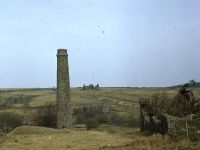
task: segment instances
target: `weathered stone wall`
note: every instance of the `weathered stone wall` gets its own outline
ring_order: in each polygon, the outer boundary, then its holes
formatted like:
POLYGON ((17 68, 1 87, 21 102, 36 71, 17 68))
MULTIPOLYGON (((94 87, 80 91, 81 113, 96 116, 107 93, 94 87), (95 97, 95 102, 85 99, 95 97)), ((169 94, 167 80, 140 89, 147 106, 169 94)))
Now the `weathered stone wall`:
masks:
POLYGON ((71 118, 70 101, 70 85, 69 74, 68 61, 68 57, 67 50, 65 49, 58 49, 57 54, 57 128, 69 128, 71 125, 71 118))
MULTIPOLYGON (((178 97, 175 97, 174 100, 169 103, 169 108, 165 105, 161 106, 162 102, 159 106, 159 101, 162 101, 158 99, 157 100, 157 106, 153 101, 153 97, 142 97, 139 99, 140 105, 140 123, 141 131, 143 131, 147 130, 152 132, 153 133, 160 133, 164 135, 164 134, 169 133, 181 134, 182 132, 186 132, 183 134, 187 134, 189 132, 193 134, 197 134, 200 130, 199 128, 200 126, 199 115, 198 110, 195 114, 190 114, 191 111, 194 110, 193 107, 183 107, 184 104, 189 106, 188 103, 184 103, 187 99, 178 95, 178 97), (184 113, 180 113, 180 111, 185 112, 185 116, 184 113), (174 105, 177 104, 179 105, 174 105)), ((165 101, 169 101, 166 97, 165 101)), ((197 102, 195 106, 194 108, 196 108, 197 102)), ((188 98, 189 102, 190 98, 188 98)))

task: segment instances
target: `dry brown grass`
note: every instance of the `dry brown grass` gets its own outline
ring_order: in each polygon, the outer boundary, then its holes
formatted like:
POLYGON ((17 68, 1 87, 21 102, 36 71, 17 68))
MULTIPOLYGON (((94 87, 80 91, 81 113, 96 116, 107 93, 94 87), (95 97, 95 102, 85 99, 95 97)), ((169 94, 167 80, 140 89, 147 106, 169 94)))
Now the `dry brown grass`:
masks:
POLYGON ((199 150, 200 142, 193 143, 188 141, 188 143, 184 140, 176 142, 172 141, 169 137, 165 137, 165 139, 160 136, 144 136, 136 134, 137 129, 130 128, 126 128, 111 126, 103 126, 98 129, 91 131, 82 131, 75 129, 64 129, 60 130, 48 128, 38 127, 33 126, 31 127, 25 126, 17 128, 12 132, 5 137, 4 138, 3 143, 0 143, 0 149, 3 150, 199 150))
POLYGON ((126 144, 131 142, 130 138, 118 135, 114 135, 109 133, 96 131, 78 131, 71 129, 65 129, 59 130, 47 128, 37 127, 28 127, 24 127, 16 128, 16 129, 4 138, 4 141, 5 142, 1 143, 0 149, 3 150, 81 150, 85 149, 90 150, 94 150, 98 149, 107 145, 117 146, 126 144))
POLYGON ((138 137, 136 136, 131 143, 123 145, 117 146, 106 146, 99 148, 102 150, 199 150, 200 146, 200 143, 196 142, 197 143, 188 142, 188 143, 184 140, 178 142, 174 142, 167 138, 166 136, 166 139, 164 139, 161 137, 138 137))

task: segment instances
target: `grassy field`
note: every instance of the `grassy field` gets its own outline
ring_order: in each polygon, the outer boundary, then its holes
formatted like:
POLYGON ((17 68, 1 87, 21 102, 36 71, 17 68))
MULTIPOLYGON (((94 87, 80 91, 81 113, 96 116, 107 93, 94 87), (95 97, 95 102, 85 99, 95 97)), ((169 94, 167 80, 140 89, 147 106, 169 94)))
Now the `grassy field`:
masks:
POLYGON ((93 131, 79 131, 72 129, 65 129, 59 130, 47 128, 39 127, 29 127, 23 126, 25 127, 20 127, 15 129, 15 130, 5 137, 5 142, 1 143, 0 149, 3 150, 40 150, 38 149, 45 150, 65 150, 67 149, 71 150, 88 149, 94 150, 107 145, 111 145, 116 146, 126 144, 132 141, 131 140, 131 139, 127 137, 123 137, 119 135, 115 134, 105 133, 107 132, 93 131))
MULTIPOLYGON (((139 129, 104 125, 102 125, 98 128, 91 131, 81 130, 76 128, 59 130, 48 128, 30 126, 25 126, 17 128, 7 135, 3 137, 0 137, 0 150, 35 150, 33 149, 42 150, 53 150, 57 149, 62 150, 94 150, 98 149, 107 150, 122 150, 145 149, 149 150, 158 149, 199 149, 200 145, 200 142, 192 143, 186 143, 184 140, 175 142, 167 137, 164 141, 160 136, 148 136, 150 137, 143 136, 138 133, 139 129)), ((171 97, 175 96, 178 92, 178 88, 102 88, 98 90, 90 91, 92 90, 82 90, 79 88, 71 88, 71 104, 74 108, 80 105, 108 105, 111 112, 112 111, 121 114, 132 114, 138 117, 139 113, 138 101, 140 96, 149 96, 155 93, 159 93, 166 92, 171 97)), ((12 111, 26 115, 30 112, 42 106, 48 102, 56 102, 56 94, 55 90, 49 89, 0 89, 0 111, 12 111), (27 101, 22 103, 8 103, 10 97, 30 97, 27 101)), ((193 91, 196 97, 200 100, 200 88, 194 88, 193 91)))
MULTIPOLYGON (((92 104, 96 105, 100 104, 101 105, 105 104, 109 106, 110 110, 119 112, 124 113, 138 114, 138 103, 139 97, 144 96, 149 96, 155 93, 160 93, 165 92, 170 96, 172 97, 177 94, 178 90, 179 89, 173 88, 100 88, 102 89, 91 91, 93 90, 82 90, 79 88, 72 88, 71 91, 71 100, 72 106, 85 105, 92 104)), ((33 109, 41 106, 48 102, 55 102, 56 100, 56 94, 55 90, 49 89, 0 89, 0 106, 10 97, 23 95, 24 96, 28 96, 32 98, 22 104, 17 103, 11 104, 13 105, 8 104, 7 107, 1 107, 1 110, 6 110, 4 109, 15 111, 20 110, 33 109)), ((199 100, 200 98, 200 88, 194 88, 193 90, 195 95, 199 100)))
POLYGON ((168 137, 163 138, 159 136, 143 136, 138 134, 138 129, 132 128, 127 128, 112 126, 101 126, 96 129, 91 131, 72 129, 63 129, 59 130, 55 129, 41 127, 29 126, 23 126, 17 128, 7 135, 1 139, 0 146, 0 150, 37 150, 78 150, 164 150, 162 149, 169 150, 175 149, 180 150, 199 150, 200 144, 199 142, 194 143, 188 142, 188 143, 184 140, 175 142, 168 137))
MULTIPOLYGON (((131 110, 138 106, 138 100, 140 96, 148 96, 154 94, 152 93, 166 92, 170 95, 174 95, 177 93, 176 89, 171 89, 149 88, 100 88, 102 89, 91 91, 93 90, 81 90, 78 88, 72 88, 71 91, 71 99, 72 105, 89 104, 101 104, 105 103, 109 105, 113 108, 115 107, 119 109, 119 110, 125 108, 129 107, 131 108, 127 110, 131 110), (122 107, 124 108, 120 108, 120 106, 122 107)), ((28 103, 27 107, 33 108, 36 107, 44 105, 47 102, 54 102, 56 99, 56 92, 51 89, 1 89, 0 92, 0 101, 2 104, 5 99, 9 97, 22 95, 27 96, 32 96, 33 98, 28 103)), ((15 104, 11 106, 14 106, 15 108, 20 107, 24 107, 21 105, 15 104)), ((200 96, 200 90, 199 92, 198 90, 199 94, 200 96)))

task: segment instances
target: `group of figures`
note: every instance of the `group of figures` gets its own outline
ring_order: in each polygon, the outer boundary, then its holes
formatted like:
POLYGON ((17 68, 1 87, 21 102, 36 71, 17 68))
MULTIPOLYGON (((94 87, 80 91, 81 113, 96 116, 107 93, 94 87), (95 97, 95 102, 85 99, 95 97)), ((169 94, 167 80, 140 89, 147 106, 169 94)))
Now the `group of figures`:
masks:
POLYGON ((90 84, 88 86, 84 84, 82 88, 82 90, 92 90, 99 89, 99 84, 97 83, 96 85, 90 84))
POLYGON ((184 84, 179 90, 177 95, 172 99, 165 97, 158 98, 146 97, 141 97, 139 102, 140 104, 140 123, 141 131, 143 131, 147 130, 152 132, 153 133, 159 133, 163 135, 167 134, 168 132, 168 126, 169 122, 168 121, 168 117, 169 115, 182 118, 189 116, 197 116, 200 112, 200 104, 198 100, 196 100, 194 95, 188 84, 184 84))

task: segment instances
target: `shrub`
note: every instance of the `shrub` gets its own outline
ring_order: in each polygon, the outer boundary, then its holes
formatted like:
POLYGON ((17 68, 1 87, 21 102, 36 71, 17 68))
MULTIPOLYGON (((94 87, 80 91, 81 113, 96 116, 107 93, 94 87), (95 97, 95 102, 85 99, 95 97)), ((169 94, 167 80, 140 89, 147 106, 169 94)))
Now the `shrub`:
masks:
POLYGON ((96 115, 95 116, 95 117, 101 125, 102 124, 108 123, 108 115, 106 114, 98 114, 96 115))
POLYGON ((110 118, 109 123, 113 125, 124 126, 128 126, 129 122, 127 117, 118 115, 117 113, 112 113, 110 118))
POLYGON ((128 120, 127 123, 128 121, 127 126, 130 127, 140 127, 140 122, 139 117, 131 114, 132 115, 129 115, 127 119, 128 120))
POLYGON ((34 118, 34 123, 35 121, 36 125, 47 127, 50 127, 55 128, 56 126, 57 119, 56 108, 54 104, 52 103, 46 103, 46 104, 38 109, 34 118))
POLYGON ((99 107, 91 106, 86 106, 82 107, 74 108, 73 112, 74 112, 73 114, 76 119, 76 123, 85 123, 86 120, 90 118, 97 118, 95 117, 99 118, 100 123, 105 123, 107 119, 106 119, 107 117, 105 113, 103 113, 103 110, 99 109, 97 108, 99 107))
MULTIPOLYGON (((95 122, 93 119, 93 122, 91 124, 95 124, 97 121, 99 125, 100 124, 106 124, 122 126, 129 127, 134 127, 139 126, 139 118, 138 118, 134 115, 127 115, 129 116, 124 115, 120 115, 117 113, 111 112, 105 113, 102 111, 104 110, 94 106, 83 106, 85 107, 80 107, 74 108, 73 114, 76 119, 76 123, 79 124, 86 124, 86 127, 89 119, 89 123, 90 123, 90 119, 92 118, 94 119, 95 117, 95 122)), ((89 126, 91 125, 87 125, 89 126)))
POLYGON ((97 128, 99 125, 99 121, 95 118, 90 118, 85 121, 85 122, 87 130, 89 130, 93 128, 97 128))
POLYGON ((23 118, 21 118, 23 117, 19 115, 12 112, 4 112, 0 113, 0 129, 1 129, 3 133, 7 133, 14 129, 15 128, 22 125, 23 118))

